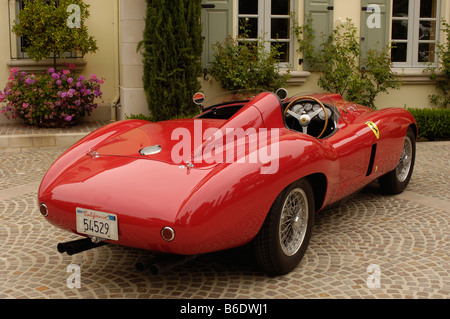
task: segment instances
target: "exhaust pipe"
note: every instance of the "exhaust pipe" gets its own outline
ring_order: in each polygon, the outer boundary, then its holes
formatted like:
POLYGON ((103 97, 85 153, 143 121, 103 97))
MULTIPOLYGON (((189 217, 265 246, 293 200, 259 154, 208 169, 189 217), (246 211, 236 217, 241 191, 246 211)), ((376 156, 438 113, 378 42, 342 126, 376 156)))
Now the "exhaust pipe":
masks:
POLYGON ((163 255, 158 257, 157 257, 146 262, 141 261, 141 262, 136 263, 136 269, 139 271, 144 271, 148 269, 150 270, 151 274, 156 275, 160 274, 161 272, 168 271, 176 267, 184 264, 193 259, 197 257, 197 255, 190 256, 178 255, 163 255))
POLYGON ((85 251, 102 246, 108 244, 104 242, 94 243, 91 238, 84 238, 82 239, 81 239, 64 243, 60 243, 57 245, 57 249, 59 253, 63 253, 66 252, 69 256, 85 251))

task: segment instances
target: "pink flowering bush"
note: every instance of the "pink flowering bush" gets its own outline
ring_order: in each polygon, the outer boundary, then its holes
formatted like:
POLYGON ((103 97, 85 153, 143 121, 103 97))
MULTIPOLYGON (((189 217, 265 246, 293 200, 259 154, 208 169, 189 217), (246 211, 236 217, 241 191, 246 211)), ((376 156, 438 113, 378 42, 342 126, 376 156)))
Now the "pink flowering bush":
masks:
POLYGON ((8 82, 4 90, 0 92, 0 102, 6 102, 6 106, 0 107, 0 112, 8 118, 20 118, 33 125, 46 126, 50 123, 58 123, 62 126, 72 124, 80 117, 90 114, 97 106, 94 100, 102 96, 101 87, 105 80, 99 78, 94 74, 88 79, 81 75, 72 74, 70 69, 66 70, 56 71, 51 67, 46 74, 29 74, 25 72, 19 72, 17 68, 13 68, 10 72, 8 82))

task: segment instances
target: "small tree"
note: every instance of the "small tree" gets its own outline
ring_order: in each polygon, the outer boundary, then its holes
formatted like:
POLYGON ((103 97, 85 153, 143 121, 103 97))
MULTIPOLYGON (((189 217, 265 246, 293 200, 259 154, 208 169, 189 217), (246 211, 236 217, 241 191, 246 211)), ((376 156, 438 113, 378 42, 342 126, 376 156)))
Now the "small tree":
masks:
POLYGON ((439 108, 448 108, 450 104, 450 26, 444 19, 442 22, 443 30, 446 42, 437 44, 438 49, 437 53, 440 63, 438 68, 434 67, 430 67, 425 70, 431 70, 431 79, 437 80, 436 89, 441 93, 429 96, 431 103, 439 108), (439 77, 436 71, 438 70, 442 73, 439 77))
POLYGON ((370 49, 365 60, 361 56, 361 50, 356 28, 351 20, 347 19, 345 23, 338 26, 334 29, 332 36, 323 36, 321 45, 317 49, 312 43, 316 35, 308 22, 304 27, 295 23, 294 29, 299 45, 299 51, 303 53, 304 57, 315 71, 322 74, 318 81, 318 85, 327 91, 341 94, 345 98, 353 102, 375 108, 375 98, 380 92, 388 93, 388 89, 397 89, 401 84, 391 69, 390 48, 387 47, 380 51, 370 49))
POLYGON ((201 19, 201 0, 147 0, 146 26, 144 32, 144 36, 138 47, 143 55, 144 73, 143 79, 151 120, 156 121, 166 120, 179 117, 191 116, 198 113, 198 107, 193 103, 192 96, 202 88, 198 78, 201 72, 201 57, 203 46, 201 19))
POLYGON ((210 71, 212 76, 221 83, 222 87, 227 90, 239 90, 262 89, 270 91, 274 91, 285 86, 287 81, 290 76, 290 72, 283 74, 280 73, 280 54, 276 46, 272 46, 270 51, 267 51, 264 45, 265 41, 261 38, 254 42, 248 41, 241 41, 242 35, 236 38, 228 37, 223 42, 219 42, 214 45, 214 60, 210 71))
POLYGON ((12 30, 17 36, 24 37, 26 43, 25 50, 29 57, 37 62, 50 57, 53 55, 55 70, 57 57, 62 58, 64 53, 77 51, 83 54, 96 52, 98 49, 96 41, 93 37, 88 35, 88 30, 84 23, 89 16, 88 5, 81 0, 61 0, 57 1, 39 0, 26 1, 24 9, 19 12, 18 19, 14 24, 12 30), (72 12, 76 13, 73 19, 76 19, 80 24, 70 25, 72 12), (69 9, 74 7, 73 11, 69 9))

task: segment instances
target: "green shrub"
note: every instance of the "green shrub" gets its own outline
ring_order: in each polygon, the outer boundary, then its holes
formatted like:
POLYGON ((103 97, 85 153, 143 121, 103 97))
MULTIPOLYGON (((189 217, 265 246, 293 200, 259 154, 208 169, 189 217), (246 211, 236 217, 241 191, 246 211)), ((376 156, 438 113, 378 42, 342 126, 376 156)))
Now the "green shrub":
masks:
POLYGON ((148 116, 141 113, 135 114, 131 113, 130 115, 126 114, 125 115, 125 120, 132 120, 130 119, 140 120, 151 121, 151 118, 148 116))
POLYGON ((280 54, 276 46, 272 46, 270 52, 266 50, 265 45, 266 41, 260 39, 257 41, 246 41, 246 31, 244 30, 238 38, 227 37, 222 43, 218 42, 213 46, 215 59, 210 70, 211 74, 216 80, 220 81, 223 88, 230 91, 237 90, 246 90, 258 88, 270 91, 275 91, 280 88, 285 86, 290 73, 280 74, 280 54))
POLYGON ((144 68, 143 83, 152 122, 167 120, 181 116, 190 116, 198 112, 198 106, 193 103, 192 96, 202 88, 198 78, 201 72, 201 57, 203 46, 201 19, 201 0, 147 0, 146 23, 143 38, 137 49, 142 51, 144 68))
POLYGON ((361 56, 360 40, 357 36, 358 30, 349 18, 345 23, 337 26, 333 31, 332 36, 322 36, 322 42, 318 48, 313 45, 316 35, 309 22, 301 26, 295 21, 293 29, 299 44, 298 52, 301 52, 314 71, 321 73, 317 84, 326 91, 340 94, 346 99, 375 109, 375 98, 380 93, 388 93, 388 89, 398 89, 401 84, 391 69, 391 63, 389 46, 379 51, 370 49, 365 60, 361 56))
POLYGON ((418 124, 418 138, 425 138, 432 141, 443 140, 448 140, 450 137, 450 109, 426 109, 408 108, 407 110, 414 116, 418 124))
POLYGON ((439 108, 449 108, 450 104, 450 26, 444 19, 442 22, 442 32, 445 34, 446 42, 437 44, 437 53, 439 61, 439 67, 430 67, 425 70, 431 70, 431 79, 437 80, 436 88, 440 94, 434 94, 429 96, 431 103, 439 108), (436 69, 440 71, 442 75, 438 76, 436 69))

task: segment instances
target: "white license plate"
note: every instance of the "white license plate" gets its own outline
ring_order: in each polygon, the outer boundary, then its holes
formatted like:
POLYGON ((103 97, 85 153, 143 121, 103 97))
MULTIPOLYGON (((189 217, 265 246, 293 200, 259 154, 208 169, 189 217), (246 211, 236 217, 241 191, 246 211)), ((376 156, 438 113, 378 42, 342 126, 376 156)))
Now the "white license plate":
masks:
POLYGON ((118 223, 117 216, 114 214, 101 212, 82 208, 76 208, 76 216, 77 232, 80 233, 92 236, 96 236, 103 239, 117 240, 119 239, 118 232, 118 223))

